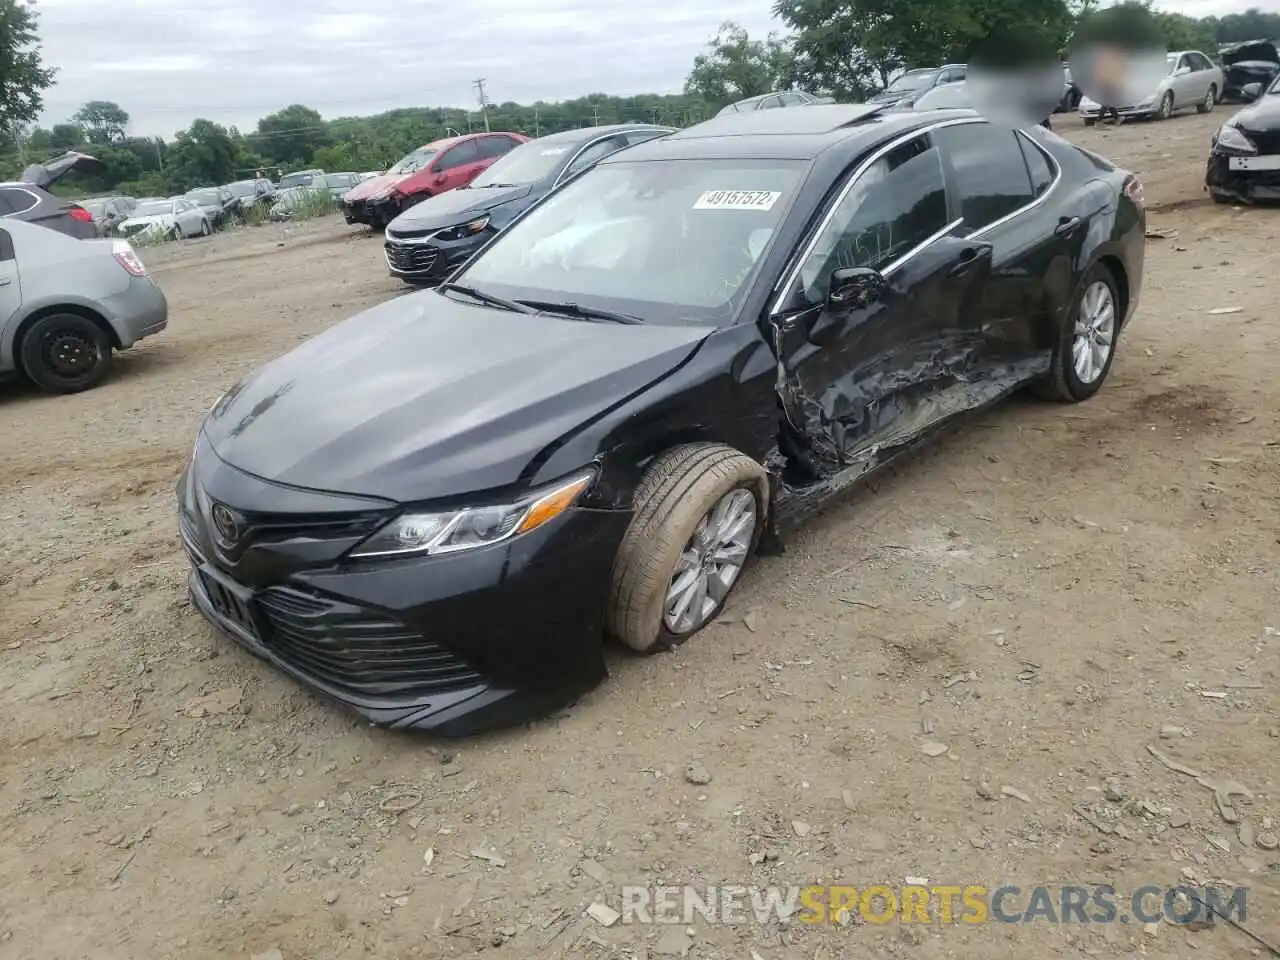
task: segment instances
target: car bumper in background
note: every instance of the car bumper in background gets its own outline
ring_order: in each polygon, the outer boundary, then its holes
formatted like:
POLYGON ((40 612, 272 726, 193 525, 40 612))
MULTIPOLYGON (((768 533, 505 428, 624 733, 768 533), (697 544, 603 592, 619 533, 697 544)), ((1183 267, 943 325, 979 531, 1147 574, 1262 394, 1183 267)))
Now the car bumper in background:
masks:
POLYGON ((483 246, 493 234, 486 230, 480 234, 453 242, 433 240, 427 242, 389 238, 384 243, 384 255, 391 275, 410 282, 428 284, 441 282, 483 246))
MULTIPOLYGON (((1121 107, 1117 108, 1118 115, 1123 118, 1133 118, 1153 116, 1159 109, 1159 104, 1149 104, 1147 105, 1121 107)), ((1079 106, 1079 115, 1086 120, 1096 120, 1102 115, 1102 107, 1098 105, 1083 105, 1079 106)), ((1110 110, 1106 113, 1110 117, 1110 110)))
POLYGON ((1280 201, 1280 152, 1248 156, 1232 155, 1214 150, 1209 156, 1206 172, 1206 186, 1216 198, 1244 201, 1280 201))
POLYGON ((121 348, 126 348, 138 341, 162 330, 167 326, 168 310, 167 300, 163 292, 152 278, 148 277, 131 277, 128 286, 124 292, 109 298, 103 302, 104 311, 111 317, 110 322, 119 339, 121 348))
MULTIPOLYGON (((181 535, 191 564, 188 585, 193 605, 220 632, 313 690, 379 726, 424 730, 451 737, 521 723, 566 705, 605 678, 602 650, 603 617, 613 556, 631 515, 622 511, 576 510, 524 537, 490 547, 444 556, 352 563, 340 559, 349 545, 333 546, 333 561, 316 562, 315 553, 330 548, 298 533, 297 548, 310 558, 304 567, 288 559, 290 542, 252 543, 235 563, 220 554, 208 534, 209 524, 196 504, 210 499, 195 492, 205 445, 179 483, 181 535)), ((235 483, 241 492, 265 482, 241 474, 235 483)), ((234 507, 249 513, 252 505, 238 502, 234 507)))

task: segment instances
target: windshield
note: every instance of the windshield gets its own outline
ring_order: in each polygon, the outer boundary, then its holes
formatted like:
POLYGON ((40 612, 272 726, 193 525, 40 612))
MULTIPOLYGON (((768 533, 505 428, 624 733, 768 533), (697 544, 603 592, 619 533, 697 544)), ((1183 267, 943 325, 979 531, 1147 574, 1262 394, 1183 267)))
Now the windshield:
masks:
POLYGON ((186 194, 186 198, 199 205, 218 205, 220 202, 218 191, 209 189, 192 191, 186 194))
POLYGON ((139 203, 134 212, 134 216, 141 217, 172 214, 174 210, 174 206, 172 201, 151 201, 139 203))
POLYGON ((886 88, 886 92, 904 92, 918 90, 931 86, 935 75, 935 71, 925 71, 918 73, 911 73, 905 74, 894 81, 886 88))
POLYGON ((933 109, 969 108, 972 106, 966 82, 961 82, 942 85, 922 96, 916 103, 916 109, 933 109))
POLYGON ((493 242, 459 277, 457 281, 507 298, 576 303, 627 312, 655 322, 717 323, 735 312, 807 168, 805 161, 675 160, 641 163, 612 163, 592 169, 551 196, 493 242))
POLYGON ((94 217, 97 218, 104 216, 106 212, 106 205, 105 201, 95 200, 83 201, 80 205, 94 217))
POLYGON ((1171 72, 1175 69, 1179 60, 1179 55, 1175 54, 1169 54, 1166 58, 1166 68, 1171 72))
POLYGON ((1280 74, 1278 74, 1268 90, 1268 94, 1280 94, 1280 74))
POLYGON ((256 189, 254 181, 241 181, 228 184, 227 189, 237 197, 254 196, 256 189))
POLYGON ((280 189, 287 189, 293 187, 306 186, 311 185, 316 176, 311 173, 294 173, 283 176, 279 182, 280 189))
POLYGON ((331 174, 318 179, 313 185, 319 187, 323 186, 328 188, 351 186, 353 182, 353 176, 350 174, 331 174))
POLYGON ((580 144, 561 144, 535 141, 516 148, 497 160, 472 182, 471 188, 482 188, 499 184, 520 186, 539 182, 553 172, 576 152, 580 144))
POLYGON ((395 175, 407 175, 416 172, 429 164, 433 158, 437 155, 438 151, 434 148, 422 147, 409 154, 391 168, 387 173, 395 175))

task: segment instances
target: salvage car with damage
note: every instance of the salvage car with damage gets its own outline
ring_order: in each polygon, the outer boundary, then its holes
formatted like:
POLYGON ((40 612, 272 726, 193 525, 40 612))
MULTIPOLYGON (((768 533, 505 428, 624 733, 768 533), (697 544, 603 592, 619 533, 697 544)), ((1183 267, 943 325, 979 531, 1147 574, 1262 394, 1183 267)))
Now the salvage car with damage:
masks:
POLYGON ((1224 99, 1255 100, 1280 73, 1280 49, 1273 40, 1252 40, 1227 45, 1220 48, 1219 59, 1223 66, 1224 79, 1223 94, 1224 99))
POLYGON ((568 703, 605 678, 604 636, 645 654, 684 642, 717 617, 752 554, 779 550, 786 530, 944 427, 1028 385, 1055 401, 1084 402, 1101 388, 1142 288, 1145 216, 1138 178, 1042 129, 996 127, 971 111, 887 111, 871 105, 831 105, 723 116, 608 157, 531 208, 442 285, 367 310, 251 373, 213 405, 176 488, 193 605, 221 632, 306 685, 377 724, 458 735, 520 721, 568 703))
POLYGON ((1280 76, 1276 76, 1266 91, 1261 93, 1250 86, 1245 91, 1257 98, 1252 104, 1238 112, 1212 135, 1206 173, 1206 188, 1214 200, 1221 203, 1264 201, 1280 201, 1280 76))

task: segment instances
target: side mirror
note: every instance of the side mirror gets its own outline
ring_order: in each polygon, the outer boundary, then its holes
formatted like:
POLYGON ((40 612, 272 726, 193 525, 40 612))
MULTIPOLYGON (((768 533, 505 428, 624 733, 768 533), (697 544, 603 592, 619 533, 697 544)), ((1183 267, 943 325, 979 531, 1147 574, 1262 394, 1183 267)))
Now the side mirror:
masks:
POLYGON ((1192 72, 1191 68, 1188 66, 1179 66, 1175 71, 1174 76, 1181 76, 1189 74, 1192 72))
POLYGON ((1258 83, 1249 83, 1244 85, 1240 89, 1242 95, 1246 98, 1251 100, 1259 98, 1262 93, 1262 84, 1258 83))
POLYGON ((864 309, 880 298, 885 285, 885 279, 878 271, 864 267, 848 267, 835 270, 831 277, 828 289, 826 304, 827 309, 831 311, 842 311, 864 309))

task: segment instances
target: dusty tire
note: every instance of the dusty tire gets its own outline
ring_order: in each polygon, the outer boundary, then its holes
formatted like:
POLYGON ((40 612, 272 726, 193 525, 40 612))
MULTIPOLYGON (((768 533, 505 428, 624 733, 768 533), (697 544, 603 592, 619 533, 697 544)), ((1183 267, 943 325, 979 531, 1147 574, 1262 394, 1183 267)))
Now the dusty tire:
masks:
POLYGON ((1043 378, 1032 385, 1032 391, 1043 399, 1068 403, 1077 403, 1088 399, 1098 392, 1106 380, 1114 361, 1120 329, 1122 307, 1114 275, 1106 265, 1097 263, 1086 273, 1072 301, 1060 340, 1054 348, 1051 371, 1043 378), (1073 350, 1077 324, 1085 294, 1097 283, 1104 283, 1110 295, 1114 315, 1109 352, 1098 376, 1089 382, 1083 381, 1075 369, 1073 350))
POLYGON ((1159 110, 1157 114, 1157 119, 1162 120, 1166 120, 1171 117, 1174 109, 1174 96, 1172 91, 1167 91, 1162 98, 1159 110))
POLYGON ((206 219, 201 222, 200 235, 202 237, 208 237, 212 231, 209 223, 206 219))
POLYGON ((1216 104, 1217 100, 1217 90, 1216 85, 1211 84, 1203 101, 1197 105, 1197 112, 1201 114, 1206 114, 1211 112, 1216 104))
POLYGON ((659 457, 649 468, 636 491, 636 512, 614 559, 606 616, 606 631, 636 652, 650 653, 678 645, 715 619, 740 579, 737 575, 713 608, 692 628, 680 633, 670 629, 666 616, 666 601, 677 567, 697 528, 712 509, 736 490, 746 490, 754 500, 754 524, 743 565, 757 546, 766 521, 768 479, 765 471, 756 461, 723 444, 699 443, 677 446, 659 457))
POLYGON ((83 391, 98 385, 109 373, 113 359, 111 342, 105 331, 89 318, 76 314, 55 314, 41 318, 24 333, 19 353, 23 371, 36 386, 49 393, 66 394, 83 391))

